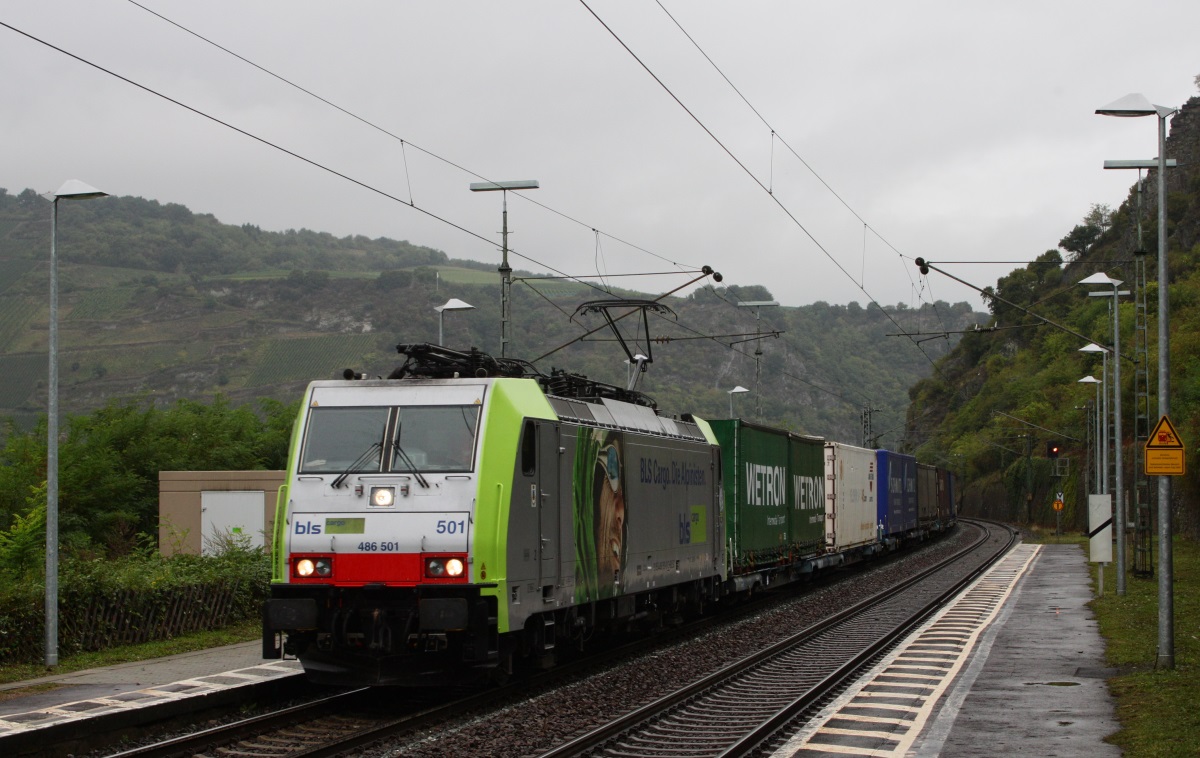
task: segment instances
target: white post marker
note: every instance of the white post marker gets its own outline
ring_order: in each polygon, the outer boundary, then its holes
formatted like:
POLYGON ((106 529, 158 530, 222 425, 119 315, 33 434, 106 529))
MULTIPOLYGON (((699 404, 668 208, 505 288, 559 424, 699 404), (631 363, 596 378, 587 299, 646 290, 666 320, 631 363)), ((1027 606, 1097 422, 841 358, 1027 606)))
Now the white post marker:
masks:
POLYGON ((1099 592, 1103 597, 1103 578, 1104 564, 1112 561, 1112 530, 1113 524, 1111 495, 1101 495, 1091 494, 1089 498, 1089 561, 1101 563, 1099 577, 1099 592))

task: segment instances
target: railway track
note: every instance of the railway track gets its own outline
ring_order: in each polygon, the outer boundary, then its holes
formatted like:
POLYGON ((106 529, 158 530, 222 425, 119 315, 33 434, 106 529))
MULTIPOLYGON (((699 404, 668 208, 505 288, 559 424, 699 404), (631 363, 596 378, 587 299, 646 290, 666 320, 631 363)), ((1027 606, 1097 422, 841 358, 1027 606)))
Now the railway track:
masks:
MULTIPOLYGON (((596 670, 649 649, 670 647, 680 638, 702 634, 705 629, 719 629, 738 617, 753 615, 778 600, 762 598, 729 614, 647 640, 643 639, 521 681, 515 686, 483 691, 464 698, 452 692, 419 692, 420 699, 397 697, 397 692, 365 689, 346 692, 316 701, 118 753, 114 758, 181 756, 320 756, 357 754, 360 747, 383 742, 419 744, 425 735, 437 735, 451 724, 473 716, 486 720, 488 713, 520 703, 533 693, 551 691, 565 682, 589 676, 596 670)), ((549 755, 573 755, 594 751, 596 746, 631 728, 630 723, 647 718, 653 706, 688 700, 692 696, 682 692, 620 720, 550 751, 549 755)), ((835 639, 840 633, 835 629, 849 629, 849 617, 882 601, 879 595, 802 634, 805 639, 816 639, 823 630, 835 639)), ((759 708, 761 722, 775 706, 774 700, 763 697, 752 691, 731 696, 742 701, 766 703, 759 708)), ((890 602, 902 607, 914 601, 890 591, 890 602)), ((864 647, 868 642, 861 632, 848 632, 856 641, 849 648, 864 647)), ((654 755, 641 744, 626 755, 654 755)), ((732 666, 710 679, 731 674, 732 666)), ((769 651, 753 657, 757 661, 770 655, 769 651)), ((673 739, 677 749, 681 740, 673 739)), ((749 665, 749 659, 737 665, 749 665)))
POLYGON ((740 756, 750 754, 768 742, 776 733, 824 700, 1004 554, 1017 538, 1011 529, 1003 541, 993 538, 997 526, 985 526, 982 538, 961 553, 885 593, 855 605, 821 623, 556 748, 543 754, 548 758, 587 755, 620 756, 740 756))
POLYGON ((441 690, 418 690, 419 700, 395 696, 404 690, 361 688, 115 753, 108 758, 177 758, 183 756, 331 756, 349 753, 359 746, 377 742, 398 734, 411 734, 434 728, 467 714, 503 707, 506 703, 524 698, 530 690, 546 690, 647 650, 647 646, 662 647, 743 616, 751 615, 775 602, 767 597, 760 597, 723 616, 698 620, 682 628, 662 633, 651 642, 641 639, 581 658, 499 688, 485 690, 466 697, 441 690))

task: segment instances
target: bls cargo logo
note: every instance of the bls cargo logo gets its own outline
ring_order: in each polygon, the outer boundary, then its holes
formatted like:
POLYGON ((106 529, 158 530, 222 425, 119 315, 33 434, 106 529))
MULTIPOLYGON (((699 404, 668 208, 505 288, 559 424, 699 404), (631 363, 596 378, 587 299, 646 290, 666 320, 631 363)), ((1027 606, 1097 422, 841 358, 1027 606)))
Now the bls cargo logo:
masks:
POLYGON ((679 544, 698 544, 707 542, 705 515, 704 506, 692 506, 690 514, 679 514, 679 544))
POLYGON ((321 534, 323 526, 319 523, 307 521, 297 521, 294 525, 294 534, 299 535, 314 535, 321 534))

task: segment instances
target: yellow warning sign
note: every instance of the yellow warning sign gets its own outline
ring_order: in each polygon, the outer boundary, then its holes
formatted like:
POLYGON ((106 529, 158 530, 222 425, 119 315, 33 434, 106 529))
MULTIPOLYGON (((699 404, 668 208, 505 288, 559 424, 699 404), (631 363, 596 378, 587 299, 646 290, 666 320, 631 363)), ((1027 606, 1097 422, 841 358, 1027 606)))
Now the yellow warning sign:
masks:
POLYGON ((1168 417, 1163 415, 1145 443, 1144 473, 1149 476, 1185 476, 1185 446, 1168 417))
POLYGON ((1184 446, 1168 416, 1163 415, 1145 443, 1146 449, 1178 449, 1182 450, 1184 446))
POLYGON ((1060 499, 1053 501, 1053 509, 1056 511, 1062 511, 1064 508, 1064 502, 1060 499))

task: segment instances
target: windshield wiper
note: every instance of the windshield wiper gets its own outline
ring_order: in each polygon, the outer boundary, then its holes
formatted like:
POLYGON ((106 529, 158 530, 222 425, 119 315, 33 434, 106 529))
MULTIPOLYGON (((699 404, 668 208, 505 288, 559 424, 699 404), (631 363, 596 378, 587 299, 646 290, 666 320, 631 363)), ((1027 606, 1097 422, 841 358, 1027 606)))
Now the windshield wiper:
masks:
POLYGON ((331 488, 339 488, 350 474, 360 469, 371 459, 372 455, 381 450, 381 443, 375 442, 344 470, 331 484, 331 488))
POLYGON ((414 463, 399 443, 401 429, 399 424, 397 424, 396 434, 391 444, 396 453, 408 468, 410 473, 414 476, 420 485, 424 488, 431 486, 419 471, 414 463))

